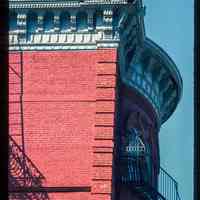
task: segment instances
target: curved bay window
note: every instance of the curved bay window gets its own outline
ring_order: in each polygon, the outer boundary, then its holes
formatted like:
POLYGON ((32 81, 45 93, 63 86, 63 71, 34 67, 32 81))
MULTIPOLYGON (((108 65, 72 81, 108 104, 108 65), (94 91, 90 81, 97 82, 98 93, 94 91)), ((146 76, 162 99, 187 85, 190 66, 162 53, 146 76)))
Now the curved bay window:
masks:
POLYGON ((146 121, 144 117, 138 112, 135 112, 130 114, 126 123, 125 130, 121 137, 120 160, 120 174, 121 182, 126 183, 131 183, 135 185, 149 184, 152 185, 152 158, 151 143, 149 139, 150 135, 150 131, 149 126, 146 121))

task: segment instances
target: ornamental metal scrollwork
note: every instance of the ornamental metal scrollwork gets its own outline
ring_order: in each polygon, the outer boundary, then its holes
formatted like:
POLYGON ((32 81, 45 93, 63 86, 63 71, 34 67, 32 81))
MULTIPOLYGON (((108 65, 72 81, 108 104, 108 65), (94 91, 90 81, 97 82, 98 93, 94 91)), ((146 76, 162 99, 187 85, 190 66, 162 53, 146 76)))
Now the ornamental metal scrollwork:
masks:
POLYGON ((146 150, 145 144, 144 143, 142 139, 141 140, 141 135, 137 129, 133 128, 127 131, 127 145, 125 147, 125 153, 126 151, 127 155, 132 156, 132 157, 137 159, 141 156, 145 156, 146 150))
POLYGON ((15 199, 26 200, 30 199, 39 200, 48 200, 49 198, 47 193, 45 192, 31 192, 31 188, 38 188, 42 187, 43 180, 45 179, 43 175, 41 173, 32 162, 24 153, 21 149, 20 147, 10 135, 9 137, 9 164, 8 168, 9 168, 8 174, 9 186, 8 184, 9 190, 9 199, 15 199), (28 189, 30 188, 30 192, 27 193, 23 192, 19 192, 25 188, 28 189))
POLYGON ((120 178, 121 182, 125 183, 129 183, 131 182, 139 186, 140 185, 146 183, 150 181, 148 166, 148 165, 152 163, 148 163, 148 158, 150 158, 149 145, 147 138, 148 138, 148 134, 146 130, 146 121, 142 118, 141 113, 137 112, 135 112, 130 114, 126 123, 125 134, 122 135, 122 140, 120 149, 120 178))

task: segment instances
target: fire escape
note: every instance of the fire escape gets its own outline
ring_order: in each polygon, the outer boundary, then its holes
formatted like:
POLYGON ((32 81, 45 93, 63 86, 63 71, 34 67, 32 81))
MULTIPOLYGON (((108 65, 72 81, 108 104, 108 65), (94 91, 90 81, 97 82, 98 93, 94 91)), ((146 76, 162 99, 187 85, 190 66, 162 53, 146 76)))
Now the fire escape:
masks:
POLYGON ((137 197, 142 200, 181 200, 178 191, 178 185, 175 179, 171 176, 160 166, 159 173, 158 177, 152 174, 152 165, 153 159, 147 159, 151 157, 151 153, 148 152, 143 141, 140 133, 136 129, 132 129, 134 130, 129 131, 129 136, 127 137, 128 145, 121 145, 118 156, 116 160, 117 171, 118 175, 117 182, 119 189, 123 185, 131 191, 132 195, 137 197))
POLYGON ((137 158, 128 156, 130 157, 124 157, 120 159, 120 164, 122 167, 122 171, 126 171, 127 172, 127 176, 121 176, 121 180, 120 181, 121 183, 126 185, 133 193, 133 195, 138 194, 140 194, 142 200, 181 200, 181 199, 178 192, 178 185, 176 181, 162 168, 160 168, 160 172, 158 180, 158 185, 157 187, 153 186, 150 180, 146 177, 147 169, 144 162, 144 157, 137 158))
POLYGON ((16 200, 18 199, 23 200, 49 200, 48 195, 45 191, 41 192, 34 192, 34 189, 38 189, 42 187, 43 181, 45 178, 25 153, 24 136, 23 110, 23 99, 22 101, 23 95, 23 56, 22 52, 9 52, 15 59, 9 63, 9 166, 8 177, 9 183, 8 187, 9 191, 9 200, 16 200))

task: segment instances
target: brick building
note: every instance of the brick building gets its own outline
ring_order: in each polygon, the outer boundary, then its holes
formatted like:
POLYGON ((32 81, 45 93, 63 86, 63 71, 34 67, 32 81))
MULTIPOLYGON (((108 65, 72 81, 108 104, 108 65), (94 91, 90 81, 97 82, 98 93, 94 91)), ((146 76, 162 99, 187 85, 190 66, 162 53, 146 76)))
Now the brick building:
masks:
POLYGON ((144 200, 179 200, 176 181, 160 166, 159 155, 159 130, 161 126, 171 115, 175 109, 181 97, 182 89, 182 79, 176 66, 169 56, 157 45, 145 36, 143 16, 144 18, 145 10, 141 0, 130 1, 124 0, 70 0, 41 0, 9 0, 10 17, 9 46, 9 149, 10 156, 9 164, 9 185, 10 199, 91 200, 144 200))

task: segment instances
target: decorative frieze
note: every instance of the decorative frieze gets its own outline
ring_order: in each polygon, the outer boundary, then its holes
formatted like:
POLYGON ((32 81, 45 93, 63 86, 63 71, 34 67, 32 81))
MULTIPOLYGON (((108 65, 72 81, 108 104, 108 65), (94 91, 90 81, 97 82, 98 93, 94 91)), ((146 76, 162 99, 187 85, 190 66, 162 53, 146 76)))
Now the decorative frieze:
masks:
MULTIPOLYGON (((108 1, 104 0, 72 1, 65 1, 67 2, 59 1, 47 0, 44 2, 29 0, 31 1, 17 0, 9 0, 9 9, 17 13, 18 24, 15 28, 13 25, 9 32, 10 42, 9 49, 17 49, 19 44, 21 49, 27 49, 31 47, 30 49, 42 49, 43 46, 38 45, 45 45, 45 49, 50 49, 56 47, 51 45, 56 43, 61 44, 60 49, 68 49, 76 47, 77 48, 83 48, 84 44, 86 49, 94 48, 93 45, 96 44, 96 48, 113 47, 117 47, 122 35, 118 26, 120 21, 121 21, 122 15, 116 15, 116 13, 124 12, 129 10, 135 7, 135 2, 129 3, 125 0, 112 0, 108 1), (69 47, 68 45, 72 45, 74 47, 69 47), (16 34, 16 32, 22 35, 16 34), (64 33, 67 36, 63 36, 64 33)), ((131 37, 128 37, 130 42, 135 34, 135 31, 130 31, 133 33, 131 37)), ((135 18, 131 24, 135 23, 135 18)), ((13 16, 12 21, 14 21, 13 16)))
MULTIPOLYGON (((65 2, 61 0, 55 1, 57 0, 46 0, 44 4, 44 1, 37 1, 29 0, 31 1, 15 0, 9 0, 9 8, 12 9, 48 9, 55 8, 53 9, 60 8, 78 8, 81 6, 88 7, 94 5, 106 5, 110 6, 117 5, 126 5, 128 4, 128 0, 90 0, 86 0, 78 1, 80 0, 74 1, 65 1, 65 2)), ((136 3, 136 0, 135 1, 131 3, 134 4, 136 3)))
MULTIPOLYGON (((50 49, 55 47, 50 46, 55 43, 62 44, 59 49, 68 49, 67 45, 76 45, 77 47, 81 45, 87 45, 85 47, 90 49, 89 44, 93 49, 92 45, 96 44, 96 48, 107 47, 117 47, 118 45, 119 39, 121 36, 117 28, 113 29, 113 12, 112 8, 107 8, 102 7, 101 10, 96 10, 93 8, 84 10, 79 8, 75 9, 64 10, 62 9, 54 11, 48 10, 41 10, 37 9, 33 10, 26 10, 26 12, 21 12, 22 10, 15 10, 15 12, 20 12, 22 13, 17 14, 17 25, 14 31, 12 26, 9 33, 10 49, 17 49, 19 44, 21 49, 28 49, 28 45, 32 49, 37 49, 39 45, 51 45, 48 47, 44 47, 50 49)), ((11 19, 14 23, 14 14, 11 19)), ((117 18, 116 18, 115 20, 121 20, 117 18)), ((10 24, 14 24, 11 21, 10 24)), ((39 48, 42 49, 42 46, 39 48)))
MULTIPOLYGON (((48 43, 49 45, 49 48, 53 48, 50 45, 59 45, 63 47, 64 49, 66 48, 65 46, 73 45, 74 46, 82 44, 85 45, 96 45, 96 41, 98 41, 102 39, 103 37, 103 35, 98 33, 92 34, 94 33, 74 33, 72 32, 67 34, 65 33, 37 33, 31 34, 31 35, 28 41, 24 43, 21 43, 21 48, 27 46, 27 47, 31 45, 36 48, 40 45, 44 45, 48 43)), ((16 46, 19 35, 15 34, 13 34, 9 36, 9 40, 10 46, 11 48, 13 43, 16 46)))

